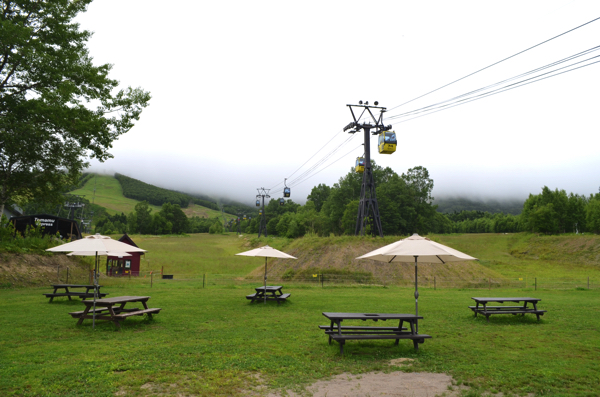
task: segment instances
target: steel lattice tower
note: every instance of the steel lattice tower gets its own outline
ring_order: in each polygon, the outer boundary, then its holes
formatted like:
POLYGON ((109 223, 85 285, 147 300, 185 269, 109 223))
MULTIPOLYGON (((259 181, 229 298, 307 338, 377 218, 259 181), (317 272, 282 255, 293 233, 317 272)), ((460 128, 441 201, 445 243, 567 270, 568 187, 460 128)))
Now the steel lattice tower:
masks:
POLYGON ((258 237, 261 237, 261 234, 264 230, 264 236, 267 237, 266 216, 264 205, 265 198, 271 198, 268 194, 270 189, 259 188, 261 189, 257 189, 258 193, 256 197, 258 198, 256 199, 262 199, 262 216, 260 217, 259 226, 258 237))
POLYGON ((354 134, 362 129, 364 132, 365 168, 362 184, 355 231, 355 235, 364 235, 366 226, 370 225, 370 231, 372 235, 378 235, 383 238, 383 233, 377 200, 373 175, 370 158, 370 139, 371 135, 378 135, 380 132, 390 130, 392 126, 384 126, 382 123, 382 118, 386 108, 376 106, 379 102, 374 102, 375 106, 370 106, 365 102, 359 101, 359 105, 347 105, 351 112, 354 121, 348 124, 343 130, 354 134), (374 123, 369 122, 359 123, 366 111, 374 123), (353 108, 354 107, 363 109, 357 120, 353 108), (371 109, 380 109, 380 114, 377 119, 373 114, 371 109))

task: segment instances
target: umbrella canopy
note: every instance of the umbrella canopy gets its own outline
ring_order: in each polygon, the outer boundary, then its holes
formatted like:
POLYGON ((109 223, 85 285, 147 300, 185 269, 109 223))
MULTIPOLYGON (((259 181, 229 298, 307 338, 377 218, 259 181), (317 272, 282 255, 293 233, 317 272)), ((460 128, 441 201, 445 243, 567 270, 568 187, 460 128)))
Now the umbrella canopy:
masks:
POLYGON ((449 262, 472 260, 477 260, 477 259, 454 249, 438 243, 414 233, 412 236, 380 248, 355 259, 371 259, 384 262, 413 262, 416 256, 421 263, 426 263, 443 264, 449 262))
POLYGON ((45 250, 52 252, 72 252, 76 251, 91 252, 146 252, 146 250, 115 240, 107 236, 97 234, 95 235, 90 235, 78 240, 55 247, 45 250))
POLYGON ((265 273, 264 277, 265 297, 264 302, 266 305, 266 291, 267 269, 267 258, 272 257, 270 258, 293 259, 297 259, 297 258, 266 245, 252 250, 241 253, 235 254, 242 256, 265 257, 265 273))
MULTIPOLYGON (((418 317, 418 289, 417 274, 418 262, 425 263, 442 264, 450 262, 457 262, 478 259, 461 252, 418 235, 414 234, 407 238, 385 246, 356 258, 357 259, 371 259, 387 263, 396 262, 402 262, 409 263, 414 261, 415 265, 415 308, 416 314, 418 317)), ((418 322, 416 326, 418 331, 418 322)))
POLYGON ((69 256, 96 256, 94 255, 103 256, 114 256, 121 257, 132 256, 131 254, 124 252, 101 251, 98 252, 90 251, 75 251, 68 254, 66 255, 69 256))

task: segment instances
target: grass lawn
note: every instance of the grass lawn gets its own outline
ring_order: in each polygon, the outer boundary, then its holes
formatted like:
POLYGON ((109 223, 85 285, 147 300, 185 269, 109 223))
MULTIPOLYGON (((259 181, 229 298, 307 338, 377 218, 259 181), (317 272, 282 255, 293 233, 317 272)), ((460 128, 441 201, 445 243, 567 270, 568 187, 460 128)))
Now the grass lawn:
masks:
POLYGON ((477 396, 483 391, 520 395, 531 393, 542 396, 597 396, 600 382, 600 311, 598 290, 533 291, 529 290, 420 290, 419 311, 424 317, 419 331, 433 336, 415 352, 410 341, 401 341, 398 347, 391 341, 349 341, 340 357, 338 344, 328 345, 326 336, 316 326, 326 323, 322 311, 414 313, 413 290, 409 288, 341 287, 323 288, 284 284, 284 291, 293 294, 286 303, 251 304, 245 298, 255 285, 202 288, 201 282, 156 281, 153 287, 123 280, 121 284, 104 287, 109 296, 150 295, 149 306, 163 309, 152 322, 138 317, 127 319, 121 332, 112 323, 99 322, 93 331, 90 319, 80 326, 66 313, 84 309, 80 302, 59 298, 50 305, 42 295, 48 288, 0 289, 0 394, 4 396, 75 396, 160 395, 243 396, 250 387, 259 385, 258 376, 270 388, 299 389, 319 379, 344 372, 392 371, 443 372, 452 375, 457 382, 471 387, 469 396, 477 396), (548 311, 538 323, 534 316, 492 316, 488 324, 483 316, 475 318, 468 308, 472 297, 489 295, 532 296, 542 298, 538 307, 548 311), (415 358, 414 365, 405 368, 389 367, 389 360, 399 357, 415 358))

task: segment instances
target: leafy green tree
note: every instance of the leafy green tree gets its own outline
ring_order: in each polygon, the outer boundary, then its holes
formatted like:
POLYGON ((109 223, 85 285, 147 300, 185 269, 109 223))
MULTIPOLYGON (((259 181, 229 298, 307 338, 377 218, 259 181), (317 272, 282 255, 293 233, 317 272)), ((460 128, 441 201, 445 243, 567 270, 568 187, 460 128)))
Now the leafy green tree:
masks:
POLYGON ((320 184, 314 187, 313 188, 307 198, 310 201, 314 203, 316 211, 320 212, 323 205, 328 198, 331 191, 330 187, 324 184, 320 184))
MULTIPOLYGON (((359 200, 354 200, 346 204, 344 212, 341 221, 343 233, 347 235, 354 235, 356 230, 356 223, 359 204, 359 200)), ((366 223, 369 224, 369 222, 366 223)))
POLYGON ((355 172, 353 167, 350 172, 336 183, 332 186, 330 193, 321 210, 329 219, 329 228, 332 233, 339 235, 343 233, 342 218, 347 204, 351 201, 359 199, 360 195, 362 180, 362 174, 355 172))
POLYGON ((148 202, 143 201, 136 204, 133 215, 128 218, 128 224, 132 231, 138 233, 145 234, 149 234, 153 233, 153 219, 151 214, 152 210, 149 206, 148 202))
POLYGON ((587 230, 591 231, 597 234, 600 233, 600 192, 598 194, 591 196, 589 201, 586 207, 586 218, 587 230))
POLYGON ((223 226, 220 220, 218 219, 217 219, 210 228, 209 231, 210 234, 222 234, 223 232, 223 226))
POLYGON ((168 233, 181 234, 187 232, 189 228, 189 220, 178 204, 172 204, 167 202, 162 205, 161 210, 159 214, 167 220, 171 224, 172 228, 168 233))
POLYGON ((131 129, 150 99, 150 94, 138 88, 129 88, 115 92, 119 82, 108 77, 112 65, 94 65, 86 47, 91 32, 80 30, 74 19, 80 12, 84 12, 92 0, 16 0, 0 2, 0 214, 6 204, 27 201, 35 197, 55 198, 58 202, 64 187, 76 183, 81 172, 87 165, 86 159, 91 158, 103 161, 113 156, 108 152, 114 140, 131 129))
POLYGON ((434 184, 433 180, 430 178, 428 170, 424 167, 418 166, 408 170, 406 174, 403 173, 401 177, 406 183, 408 190, 408 195, 412 204, 408 206, 408 210, 406 211, 407 227, 409 233, 416 233, 425 234, 432 228, 435 215, 435 208, 437 207, 432 204, 433 200, 431 194, 434 184))
POLYGON ((163 212, 156 212, 152 217, 152 232, 157 235, 170 234, 172 233, 173 225, 165 216, 163 212))

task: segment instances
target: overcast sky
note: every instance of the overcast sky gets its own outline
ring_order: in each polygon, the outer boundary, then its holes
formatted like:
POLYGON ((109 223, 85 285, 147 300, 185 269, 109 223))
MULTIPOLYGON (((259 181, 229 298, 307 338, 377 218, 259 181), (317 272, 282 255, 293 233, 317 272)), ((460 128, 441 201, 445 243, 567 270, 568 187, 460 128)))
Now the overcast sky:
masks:
MULTIPOLYGON (((231 197, 251 204, 259 188, 273 189, 271 197, 278 198, 285 177, 292 188, 292 200, 303 203, 312 188, 322 182, 330 186, 349 171, 357 156, 363 155, 362 133, 353 136, 341 131, 352 119, 347 104, 376 101, 388 108, 387 117, 424 107, 514 76, 600 45, 600 20, 590 24, 415 101, 406 102, 600 16, 600 1, 421 1, 211 1, 97 0, 78 19, 82 28, 95 32, 88 46, 96 63, 113 63, 112 76, 124 86, 141 87, 152 93, 152 99, 134 128, 114 143, 112 159, 104 163, 92 162, 91 172, 120 173, 159 186, 188 192, 231 197), (325 162, 310 172, 310 168, 336 149, 325 162)), ((390 156, 376 152, 376 137, 371 138, 371 158, 400 174, 415 166, 426 166, 435 184, 433 196, 468 195, 486 198, 526 198, 529 193, 539 194, 543 185, 585 195, 598 192, 600 184, 599 129, 600 63, 413 120, 390 118, 398 137, 398 150, 390 156)), ((574 62, 600 55, 600 50, 574 62)))

